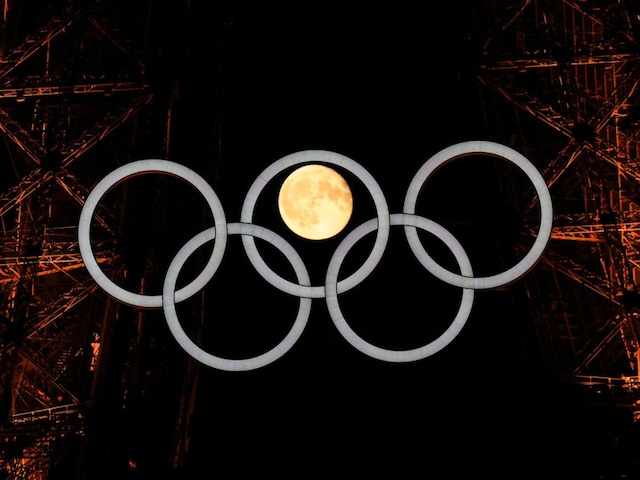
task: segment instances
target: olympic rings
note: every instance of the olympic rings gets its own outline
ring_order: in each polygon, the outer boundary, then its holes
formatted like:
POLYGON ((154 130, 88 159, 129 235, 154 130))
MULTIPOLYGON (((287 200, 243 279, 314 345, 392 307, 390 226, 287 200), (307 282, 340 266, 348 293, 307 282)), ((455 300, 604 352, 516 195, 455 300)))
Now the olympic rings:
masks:
POLYGON ((514 281, 519 278, 533 267, 543 253, 551 233, 553 215, 551 197, 545 181, 539 172, 526 158, 516 151, 506 146, 496 143, 485 141, 470 141, 453 145, 440 151, 429 159, 418 171, 408 188, 403 209, 405 213, 414 213, 418 194, 422 186, 433 172, 443 165, 461 157, 471 154, 484 153, 503 158, 511 162, 522 170, 532 182, 537 194, 541 211, 541 220, 538 234, 530 250, 518 264, 499 274, 487 277, 466 277, 446 270, 439 265, 427 254, 419 240, 415 228, 409 226, 405 226, 405 234, 412 250, 425 268, 441 280, 449 284, 463 288, 484 289, 496 288, 514 281))
MULTIPOLYGON (((389 233, 389 213, 387 204, 384 194, 375 180, 363 167, 347 157, 333 152, 320 150, 308 150, 294 153, 284 157, 272 164, 260 174, 251 187, 246 197, 241 213, 241 221, 245 223, 251 223, 255 204, 264 187, 271 180, 279 173, 290 167, 304 163, 317 162, 323 162, 343 167, 358 177, 366 186, 374 201, 377 212, 378 230, 375 243, 369 256, 362 266, 348 278, 338 283, 338 292, 342 293, 358 284, 368 276, 378 263, 386 246, 389 233)), ((263 261, 257 251, 252 237, 243 236, 242 240, 251 262, 260 272, 267 272, 265 279, 271 283, 278 282, 281 278, 271 270, 263 261)), ((296 296, 304 295, 313 298, 321 298, 325 296, 324 287, 297 286, 286 292, 296 296)))
MULTIPOLYGON (((337 280, 340 266, 345 256, 357 241, 376 228, 375 218, 362 224, 351 232, 341 243, 337 248, 329 264, 326 279, 326 301, 331 318, 341 334, 351 345, 369 356, 388 362, 409 362, 422 359, 439 351, 451 342, 460 331, 468 318, 473 303, 474 289, 464 288, 459 310, 449 328, 438 337, 424 346, 410 350, 388 350, 370 344, 357 335, 349 326, 342 315, 337 298, 337 280)), ((451 250, 463 274, 468 276, 472 276, 472 268, 465 251, 455 237, 440 225, 423 217, 409 214, 391 214, 390 219, 391 225, 411 225, 425 230, 439 237, 451 250)))
POLYGON ((104 195, 113 187, 127 179, 143 173, 167 173, 182 179, 190 183, 203 195, 211 210, 218 233, 218 237, 208 263, 200 274, 187 286, 176 292, 176 301, 182 301, 192 296, 204 287, 215 273, 223 256, 226 245, 227 227, 223 208, 215 192, 203 178, 188 168, 173 162, 157 159, 147 159, 130 163, 120 167, 113 171, 105 177, 96 185, 87 198, 80 215, 78 230, 78 240, 80 252, 86 267, 90 274, 105 292, 124 303, 134 306, 153 308, 162 307, 162 295, 153 296, 138 294, 128 291, 112 282, 103 272, 94 257, 91 245, 91 221, 96 207, 104 195))
MULTIPOLYGON (((181 326, 176 314, 174 295, 177 277, 185 262, 194 251, 205 243, 215 238, 217 230, 213 227, 202 232, 194 237, 177 253, 168 269, 163 286, 163 308, 166 320, 173 335, 182 348, 194 358, 211 367, 229 371, 251 370, 264 366, 276 360, 286 353, 296 342, 300 336, 307 322, 311 307, 311 298, 300 296, 300 304, 298 314, 294 324, 289 332, 279 344, 264 354, 252 358, 236 360, 221 358, 205 352, 192 341, 184 331, 181 326)), ((290 261, 296 274, 298 281, 301 285, 309 285, 310 281, 307 269, 295 249, 280 236, 262 227, 253 224, 231 223, 228 227, 227 234, 239 234, 255 236, 269 242, 281 251, 290 261)), ((285 291, 281 284, 276 283, 275 286, 285 291)))
POLYGON ((456 144, 442 150, 427 160, 412 179, 406 194, 402 213, 390 214, 384 194, 375 180, 362 166, 345 156, 325 150, 309 150, 288 155, 273 163, 259 175, 250 188, 245 198, 239 223, 226 223, 224 211, 215 192, 199 175, 185 167, 167 160, 149 159, 135 162, 116 169, 99 182, 88 197, 80 215, 78 234, 80 251, 89 273, 108 294, 126 304, 148 308, 162 308, 169 328, 179 345, 195 359, 213 368, 235 371, 256 369, 268 365, 283 356, 297 342, 308 321, 312 299, 324 297, 332 320, 345 340, 364 354, 383 361, 400 363, 421 360, 440 351, 459 334, 470 314, 475 290, 495 288, 517 280, 529 271, 541 257, 550 237, 553 214, 550 194, 542 176, 526 158, 514 150, 501 144, 484 141, 470 141, 456 144), (517 265, 499 274, 486 277, 474 277, 469 259, 463 247, 454 236, 440 225, 415 213, 418 194, 432 173, 441 166, 458 158, 472 154, 486 154, 505 159, 521 169, 533 184, 539 200, 541 217, 538 234, 530 250, 517 265), (177 253, 170 265, 164 280, 162 295, 139 295, 121 288, 108 279, 96 262, 91 246, 91 222, 96 207, 106 192, 120 182, 143 173, 166 173, 183 179, 194 186, 205 198, 213 215, 214 225, 189 240, 177 253), (176 303, 187 299, 203 288, 216 272, 224 254, 228 234, 239 234, 251 264, 265 280, 283 292, 301 298, 298 313, 291 330, 278 344, 265 353, 246 359, 227 359, 206 352, 192 341, 181 326, 176 311, 176 303), (389 350, 371 344, 357 335, 346 321, 339 306, 338 295, 361 283, 377 266, 386 247, 391 226, 403 226, 411 250, 425 269, 444 282, 463 289, 459 310, 449 326, 439 337, 420 347, 407 350, 389 350), (303 261, 295 250, 283 237, 264 227, 252 223, 255 205, 265 186, 280 172, 295 165, 312 162, 328 163, 350 170, 366 187, 375 203, 376 217, 365 222, 346 235, 336 249, 328 265, 324 285, 311 286, 308 272, 303 261), (427 254, 416 233, 418 228, 435 235, 451 250, 458 264, 460 274, 449 271, 439 265, 427 254), (268 266, 256 248, 254 236, 269 242, 285 255, 293 267, 298 283, 283 279, 268 266), (360 239, 377 229, 375 244, 365 262, 349 278, 338 280, 340 268, 347 254, 360 239), (177 276, 194 250, 215 239, 211 255, 203 271, 185 287, 176 291, 177 276))

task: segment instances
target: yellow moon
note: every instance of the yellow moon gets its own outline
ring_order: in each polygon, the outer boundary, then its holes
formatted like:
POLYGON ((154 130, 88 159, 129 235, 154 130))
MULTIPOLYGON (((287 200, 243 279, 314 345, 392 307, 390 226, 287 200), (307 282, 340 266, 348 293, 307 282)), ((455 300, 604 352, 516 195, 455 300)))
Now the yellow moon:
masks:
POLYGON ((352 194, 348 184, 342 176, 334 170, 323 165, 315 164, 309 164, 296 169, 286 178, 281 187, 278 198, 278 205, 281 217, 285 223, 293 232, 302 237, 313 240, 320 240, 332 237, 339 233, 346 225, 350 219, 353 207, 352 194))

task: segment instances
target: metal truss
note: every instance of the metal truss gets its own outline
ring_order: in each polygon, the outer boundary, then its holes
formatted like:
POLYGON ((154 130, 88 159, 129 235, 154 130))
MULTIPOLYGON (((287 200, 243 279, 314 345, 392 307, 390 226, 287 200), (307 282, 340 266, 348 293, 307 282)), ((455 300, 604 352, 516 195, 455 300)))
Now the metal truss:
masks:
MULTIPOLYGON (((495 110, 503 119, 515 115, 517 127, 508 127, 507 122, 486 116, 489 129, 507 138, 529 155, 543 173, 554 198, 555 216, 551 242, 547 253, 535 275, 527 281, 530 289, 544 291, 532 307, 534 320, 549 363, 563 376, 600 375, 609 379, 614 373, 638 376, 638 315, 640 311, 640 251, 638 240, 640 224, 640 140, 637 127, 640 121, 640 93, 638 87, 640 56, 636 50, 640 11, 630 2, 578 2, 558 0, 554 1, 485 2, 485 7, 497 20, 484 46, 477 78, 486 111, 495 110)), ((524 207, 525 212, 535 218, 536 201, 532 194, 533 201, 524 207)))
MULTIPOLYGON (((5 16, 0 31, 4 37, 0 61, 0 131, 6 149, 0 155, 3 182, 0 191, 0 348, 0 473, 15 479, 45 479, 51 466, 63 452, 68 439, 85 434, 85 408, 100 349, 100 315, 95 315, 96 284, 85 275, 75 239, 77 214, 94 179, 87 175, 83 163, 104 161, 99 147, 113 139, 113 133, 133 124, 154 98, 146 81, 144 63, 128 39, 119 39, 105 12, 67 5, 43 23, 26 32, 11 23, 20 2, 5 2, 5 16)), ((105 269, 117 276, 120 272, 110 237, 117 224, 110 209, 100 208, 95 219, 102 227, 95 255, 105 269)))

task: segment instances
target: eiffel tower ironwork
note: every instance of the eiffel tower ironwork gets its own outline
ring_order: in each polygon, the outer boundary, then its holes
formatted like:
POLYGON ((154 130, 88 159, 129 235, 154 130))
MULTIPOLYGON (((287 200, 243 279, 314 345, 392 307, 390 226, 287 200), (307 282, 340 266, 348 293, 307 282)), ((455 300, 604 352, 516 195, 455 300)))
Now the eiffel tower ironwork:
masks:
MULTIPOLYGON (((554 197, 555 225, 544 264, 524 281, 529 291, 531 313, 546 364, 562 378, 592 386, 594 391, 601 392, 603 387, 617 390, 617 402, 635 410, 639 375, 640 251, 638 244, 640 212, 640 137, 639 133, 640 91, 638 87, 640 56, 638 45, 640 8, 632 2, 528 1, 484 2, 485 25, 493 25, 482 46, 477 81, 487 128, 503 141, 526 153, 543 173, 554 197)), ((520 207, 526 215, 536 216, 534 203, 520 207)))
MULTIPOLYGON (((67 5, 44 16, 30 15, 31 28, 22 27, 21 2, 5 2, 5 16, 0 28, 2 43, 0 59, 0 131, 4 140, 0 202, 1 233, 0 284, 0 470, 7 478, 43 478, 74 439, 86 434, 86 412, 99 376, 99 352, 105 341, 108 300, 96 293, 96 287, 84 271, 75 236, 77 214, 94 178, 90 174, 102 162, 108 166, 118 154, 118 144, 129 147, 135 135, 133 129, 153 99, 139 48, 112 23, 104 11, 67 5)), ((102 208, 98 216, 104 230, 97 247, 100 263, 117 277, 123 275, 110 236, 119 223, 110 209, 102 208)))

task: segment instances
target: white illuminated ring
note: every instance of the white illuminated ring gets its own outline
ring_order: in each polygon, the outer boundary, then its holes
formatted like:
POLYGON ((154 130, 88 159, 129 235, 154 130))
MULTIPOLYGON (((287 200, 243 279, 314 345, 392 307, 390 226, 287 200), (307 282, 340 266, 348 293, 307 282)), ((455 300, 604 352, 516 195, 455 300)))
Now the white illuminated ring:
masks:
POLYGON ((473 277, 464 274, 460 275, 449 271, 437 264, 427 253, 419 240, 416 228, 412 226, 405 226, 405 233, 411 249, 423 266, 438 278, 449 284, 463 288, 482 289, 489 289, 505 285, 514 281, 522 276, 534 266, 544 252, 551 233, 553 217, 553 211, 550 193, 543 177, 528 159, 516 151, 504 145, 487 141, 470 141, 456 144, 442 150, 429 159, 419 170, 414 177, 407 191, 403 209, 405 213, 414 214, 418 195, 425 182, 434 171, 443 165, 458 158, 473 154, 487 154, 499 157, 509 161, 521 169, 528 177, 536 191, 540 205, 540 211, 541 219, 537 237, 528 253, 514 266, 496 275, 484 277, 473 277))
POLYGON ((88 197, 81 212, 78 229, 78 238, 81 255, 89 273, 108 294, 126 304, 148 308, 162 307, 169 329, 183 349, 197 360, 211 367, 224 370, 252 370, 269 364, 281 357, 297 342, 308 320, 312 298, 325 298, 329 313, 340 334, 353 346, 368 356, 390 362, 410 362, 425 358, 441 350, 457 336, 468 319, 472 307, 475 290, 494 288, 515 281, 532 268, 542 255, 550 237, 553 217, 550 193, 542 176, 524 156, 504 145, 485 141, 462 142, 442 150, 425 162, 415 175, 407 191, 402 213, 390 215, 385 197, 377 183, 363 167, 343 155, 323 150, 308 150, 288 155, 273 163, 258 176, 246 195, 241 213, 241 222, 227 225, 223 209, 213 189, 195 172, 179 164, 165 160, 149 159, 130 163, 113 171, 98 183, 88 197), (475 154, 489 154, 508 160, 521 169, 534 185, 540 203, 541 217, 538 235, 530 250, 518 264, 503 272, 489 277, 474 277, 468 256, 458 240, 441 225, 415 214, 418 195, 430 175, 443 165, 458 158, 475 154), (91 224, 95 209, 105 194, 117 184, 131 177, 146 173, 167 173, 191 183, 204 197, 213 215, 214 226, 195 236, 181 248, 171 263, 164 281, 162 295, 141 295, 125 290, 106 277, 98 265, 91 247, 91 224), (181 326, 176 313, 176 303, 185 300, 201 290, 217 271, 225 251, 227 234, 239 234, 251 264, 266 281, 281 291, 300 298, 300 307, 294 324, 283 340, 266 353, 247 359, 227 359, 205 352, 190 339, 181 326), (358 336, 345 320, 339 305, 338 296, 362 282, 379 263, 387 244, 391 225, 403 226, 411 250, 427 271, 446 283, 463 289, 460 307, 452 322, 440 336, 421 347, 405 350, 390 350, 373 345, 358 336), (255 205, 266 184, 285 169, 300 164, 313 162, 328 163, 347 169, 366 186, 375 204, 376 217, 358 226, 340 242, 328 265, 324 286, 312 286, 304 263, 294 248, 275 232, 252 223, 255 205), (446 244, 456 258, 460 273, 451 272, 440 266, 427 254, 418 237, 418 228, 433 234, 446 244), (254 237, 267 241, 280 250, 287 258, 295 271, 297 282, 287 280, 272 271, 257 250, 254 237), (176 292, 176 285, 180 270, 195 250, 213 239, 215 243, 205 269, 190 283, 176 292), (338 280, 340 268, 347 254, 360 239, 376 229, 377 233, 373 248, 363 264, 346 279, 338 280))
MULTIPOLYGON (((375 205, 377 218, 377 236, 373 247, 367 259, 352 275, 338 283, 337 287, 339 294, 348 290, 364 280, 378 264, 387 244, 389 233, 389 211, 385 197, 377 182, 361 165, 349 158, 331 151, 317 150, 307 150, 288 155, 273 163, 259 175, 250 188, 245 198, 241 213, 241 222, 252 223, 254 208, 260 194, 269 181, 282 171, 293 166, 310 162, 322 162, 340 166, 356 176, 366 187, 371 195, 375 205)), ((283 279, 272 270, 264 261, 258 252, 253 238, 249 236, 242 236, 242 242, 251 262, 269 283, 276 284, 283 284, 283 279)), ((321 298, 325 296, 325 287, 297 285, 284 281, 287 286, 287 292, 295 296, 305 296, 311 298, 321 298)))
MULTIPOLYGON (((236 371, 253 370, 269 364, 283 356, 297 341, 305 327, 310 313, 311 305, 311 298, 300 297, 300 303, 297 317, 291 329, 281 342, 267 352, 252 358, 242 359, 228 359, 213 355, 203 350, 191 340, 182 327, 176 313, 174 296, 176 281, 180 271, 189 257, 194 251, 205 243, 212 240, 216 237, 216 230, 214 226, 202 232, 191 239, 178 253, 170 265, 164 281, 163 292, 163 307, 166 320, 172 334, 183 349, 195 359, 211 367, 223 370, 236 371)), ((277 234, 267 229, 253 224, 231 223, 228 227, 228 234, 235 234, 248 235, 260 238, 270 243, 280 250, 292 264, 299 284, 308 286, 310 282, 309 275, 303 262, 293 247, 277 234)))
POLYGON ((131 177, 146 173, 165 173, 175 176, 188 182, 192 185, 203 195, 213 215, 214 225, 218 232, 215 244, 209 261, 201 273, 189 284, 176 292, 175 298, 178 303, 192 296, 204 287, 216 271, 223 256, 226 244, 227 226, 223 208, 215 192, 205 180, 195 172, 180 164, 160 159, 147 159, 134 162, 121 166, 106 176, 96 185, 87 198, 82 209, 79 221, 78 232, 79 249, 85 265, 90 274, 105 292, 124 303, 140 307, 157 308, 162 307, 162 295, 149 295, 137 294, 124 289, 116 284, 106 276, 99 266, 93 254, 91 243, 91 224, 95 209, 104 195, 117 184, 131 177))
MULTIPOLYGON (((337 248, 329 264, 326 277, 326 301, 329 313, 334 323, 341 334, 350 344, 363 353, 371 357, 388 362, 410 362, 420 360, 436 353, 441 350, 457 336, 468 319, 473 303, 474 289, 463 288, 460 308, 449 327, 438 337, 425 345, 414 349, 404 350, 395 350, 385 349, 374 345, 361 338, 348 324, 344 318, 338 302, 337 281, 340 267, 346 255, 356 242, 376 228, 376 220, 372 219, 362 224, 347 235, 337 248)), ((391 214, 390 219, 390 225, 409 225, 423 229, 437 236, 453 253, 463 275, 473 276, 471 265, 464 249, 451 233, 438 224, 421 216, 406 214, 391 214)))

